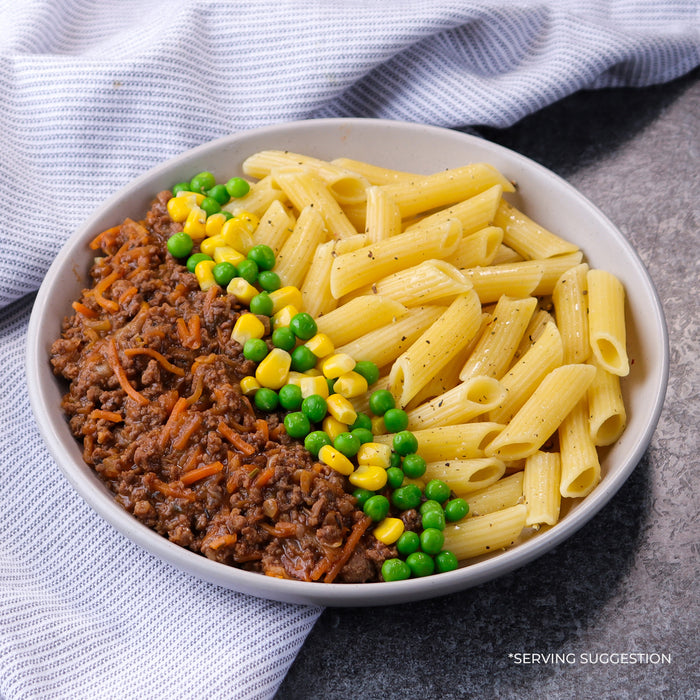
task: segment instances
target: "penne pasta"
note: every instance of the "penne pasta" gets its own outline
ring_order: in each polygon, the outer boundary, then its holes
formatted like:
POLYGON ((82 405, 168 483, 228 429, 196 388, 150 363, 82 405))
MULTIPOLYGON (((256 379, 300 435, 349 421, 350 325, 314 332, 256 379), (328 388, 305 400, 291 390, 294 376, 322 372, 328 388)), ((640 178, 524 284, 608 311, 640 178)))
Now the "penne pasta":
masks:
POLYGON ((294 225, 286 209, 279 199, 275 199, 268 207, 261 218, 259 223, 253 235, 255 244, 261 244, 268 245, 276 255, 278 255, 287 239, 293 231, 294 225))
POLYGON ((417 174, 389 169, 364 162, 344 157, 331 160, 332 164, 362 176, 372 185, 380 185, 393 184, 401 182, 410 182, 423 177, 417 174))
POLYGON ((395 300, 379 295, 359 296, 316 320, 319 332, 327 334, 336 346, 344 345, 369 332, 387 325, 407 314, 407 308, 395 300), (362 325, 358 323, 358 319, 363 319, 362 325))
POLYGON ((596 373, 587 393, 589 417, 589 428, 592 441, 597 446, 605 446, 610 445, 618 439, 626 427, 626 411, 620 388, 620 380, 618 376, 607 371, 592 361, 591 364, 596 367, 596 373))
POLYGON ((402 316, 381 327, 366 333, 352 341, 337 348, 337 352, 347 354, 354 357, 373 362, 381 368, 392 362, 420 336, 422 332, 444 313, 444 307, 434 306, 425 306, 412 309, 402 316))
MULTIPOLYGON (((418 454, 428 462, 470 459, 485 457, 484 448, 497 435, 503 430, 503 425, 491 422, 475 422, 451 426, 443 426, 413 431, 418 441, 418 454)), ((393 434, 375 436, 375 441, 387 444, 392 444, 393 434)))
POLYGON ((494 226, 488 226, 475 232, 464 236, 456 250, 450 257, 450 263, 457 268, 471 268, 479 266, 487 266, 492 264, 494 258, 500 249, 503 236, 503 230, 494 226))
POLYGON ((232 199, 229 203, 222 207, 222 210, 227 211, 235 216, 243 212, 247 212, 252 214, 259 218, 263 216, 272 203, 275 201, 285 204, 288 200, 284 192, 274 185, 271 178, 265 178, 252 185, 248 193, 242 197, 232 199))
POLYGON ((470 513, 474 516, 484 515, 514 506, 523 501, 524 472, 520 471, 503 477, 491 485, 464 495, 465 499, 469 505, 470 513))
POLYGON ((283 284, 288 286, 301 287, 317 248, 326 238, 326 231, 323 219, 316 209, 309 205, 302 210, 292 232, 285 242, 277 257, 275 269, 283 284))
POLYGON ((497 250, 495 255, 491 261, 491 264, 497 265, 523 261, 523 257, 511 248, 501 243, 497 250))
POLYGON ((539 262, 543 270, 543 275, 535 289, 533 290, 532 295, 540 297, 551 295, 558 280, 566 271, 582 262, 583 254, 580 250, 572 253, 558 255, 544 259, 540 259, 539 262))
POLYGON ((526 525, 554 525, 559 518, 561 499, 560 487, 561 471, 561 460, 558 452, 542 452, 538 451, 526 459, 523 484, 523 493, 527 510, 526 525))
POLYGON ((518 300, 504 296, 498 301, 489 325, 481 337, 474 350, 460 372, 460 378, 463 382, 471 376, 484 375, 499 379, 508 369, 537 304, 537 300, 533 297, 518 300))
POLYGON ((462 234, 460 222, 451 219, 433 227, 412 232, 406 232, 367 246, 358 250, 338 256, 334 261, 331 273, 331 292, 337 298, 374 281, 432 258, 446 258, 452 253, 458 244, 462 234))
POLYGON ((399 207, 388 193, 380 187, 373 186, 368 188, 366 192, 365 231, 370 243, 385 239, 401 233, 402 227, 402 219, 399 207))
POLYGON ((486 304, 496 302, 504 295, 519 298, 530 296, 538 284, 543 274, 543 267, 540 261, 524 261, 508 264, 473 268, 464 270, 464 274, 472 283, 482 303, 486 304))
POLYGON ((542 447, 585 393, 595 374, 595 369, 589 365, 564 365, 555 369, 546 376, 504 429, 485 449, 486 456, 496 456, 504 460, 512 460, 526 458, 542 447))
POLYGON ((527 260, 532 259, 542 259, 577 251, 578 247, 541 227, 524 214, 502 199, 492 223, 502 228, 504 232, 503 243, 513 249, 527 260))
POLYGON ((530 348, 510 369, 501 379, 501 384, 505 391, 506 399, 489 413, 490 420, 507 424, 519 410, 535 389, 550 372, 562 364, 563 354, 561 336, 555 324, 550 322, 537 340, 530 348))
POLYGON ((463 201, 495 186, 500 186, 504 192, 514 192, 514 186, 497 170, 488 164, 477 163, 443 171, 414 180, 383 186, 396 202, 404 218, 463 201))
POLYGON ((590 348, 588 328, 587 279, 588 267, 587 263, 581 263, 563 273, 554 288, 552 298, 554 305, 557 325, 561 334, 564 364, 585 362, 590 354, 590 348))
POLYGON ((408 429, 413 430, 441 425, 450 425, 466 422, 478 416, 486 413, 497 406, 504 400, 506 393, 501 383, 491 377, 481 376, 472 377, 450 390, 408 411, 408 429))
POLYGON ((626 332, 624 310, 625 299, 623 286, 618 279, 610 273, 602 270, 589 270, 587 274, 589 312, 588 317, 590 342, 592 352, 599 365, 608 371, 619 376, 626 376, 629 372, 629 362, 626 349, 626 332))
POLYGON ((423 480, 439 479, 448 484, 453 492, 459 497, 485 488, 499 481, 505 475, 505 464, 497 458, 474 458, 476 459, 442 461, 427 463, 423 480))
POLYGON ((444 532, 444 547, 455 554, 458 559, 469 559, 505 548, 514 544, 524 529, 527 509, 525 505, 520 504, 485 515, 472 517, 446 526, 444 532))
POLYGON ((561 457, 561 471, 560 492, 563 497, 572 498, 584 497, 596 486, 600 479, 600 465, 598 455, 590 433, 588 418, 587 400, 584 394, 565 418, 559 427, 559 441, 561 457))
POLYGON ((533 315, 520 343, 515 353, 514 358, 516 360, 520 359, 532 346, 546 329, 548 322, 556 325, 554 319, 551 314, 543 309, 538 308, 533 315))
POLYGON ((357 249, 367 244, 367 237, 363 233, 348 238, 329 241, 320 244, 316 249, 300 290, 302 294, 305 311, 315 317, 321 316, 330 312, 338 306, 338 301, 332 295, 330 291, 330 272, 335 256, 357 249))
POLYGON ((467 345, 479 329, 481 317, 481 309, 478 298, 472 290, 457 298, 396 360, 390 372, 390 390, 396 399, 398 405, 403 407, 445 366, 467 345))

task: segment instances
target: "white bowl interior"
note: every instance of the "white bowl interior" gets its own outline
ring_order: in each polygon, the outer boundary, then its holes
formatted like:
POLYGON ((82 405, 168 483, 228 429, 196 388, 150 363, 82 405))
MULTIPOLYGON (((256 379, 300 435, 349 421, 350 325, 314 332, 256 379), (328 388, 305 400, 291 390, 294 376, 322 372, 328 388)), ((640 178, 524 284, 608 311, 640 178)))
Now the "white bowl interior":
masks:
POLYGON ((27 369, 30 399, 41 434, 66 478, 93 509, 132 541, 177 567, 218 585, 254 595, 287 602, 350 606, 399 603, 442 595, 482 583, 527 563, 573 534, 607 503, 641 459, 657 423, 665 393, 668 374, 668 339, 662 308, 652 282, 636 253, 615 226, 591 203, 559 177, 525 157, 481 139, 446 129, 381 120, 332 119, 289 123, 229 136, 193 149, 149 171, 104 203, 66 243, 47 273, 35 303, 28 334, 27 369), (125 217, 142 218, 156 192, 207 168, 221 180, 240 173, 240 164, 249 154, 266 149, 289 150, 328 159, 346 156, 400 170, 428 173, 477 161, 489 162, 518 184, 522 209, 544 226, 581 246, 590 265, 608 270, 618 276, 627 290, 628 350, 632 362, 631 373, 622 386, 628 412, 628 427, 619 441, 602 454, 603 479, 593 493, 570 508, 557 525, 508 550, 452 572, 426 578, 387 583, 355 584, 321 584, 275 579, 225 566, 170 543, 122 510, 92 470, 82 460, 80 447, 71 435, 59 404, 65 387, 53 376, 47 357, 51 342, 60 335, 61 321, 86 284, 92 253, 86 245, 99 231, 121 222, 125 217))

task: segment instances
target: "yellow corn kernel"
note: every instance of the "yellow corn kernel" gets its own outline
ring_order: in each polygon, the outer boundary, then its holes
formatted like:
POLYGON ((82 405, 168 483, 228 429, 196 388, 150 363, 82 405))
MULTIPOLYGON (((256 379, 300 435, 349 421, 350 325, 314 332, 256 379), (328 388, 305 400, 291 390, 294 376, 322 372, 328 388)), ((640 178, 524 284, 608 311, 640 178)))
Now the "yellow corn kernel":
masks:
POLYGON ((218 247, 222 247, 227 245, 222 235, 218 235, 205 238, 201 241, 200 248, 201 252, 212 257, 214 256, 215 249, 218 247))
POLYGON ((321 372, 316 368, 311 368, 303 372, 305 375, 311 377, 321 377, 323 376, 321 372))
POLYGON ((299 384, 303 398, 316 394, 320 395, 324 398, 328 398, 329 394, 328 384, 325 378, 321 376, 311 376, 303 375, 299 384))
POLYGON ((234 325, 231 335, 231 339, 237 341, 242 347, 246 341, 252 338, 258 339, 263 337, 265 333, 265 325, 255 314, 249 313, 244 313, 239 316, 234 325))
POLYGON ((294 307, 298 310, 303 307, 303 300, 300 290, 292 286, 285 286, 268 293, 273 302, 273 315, 286 306, 290 305, 294 307))
POLYGON ((216 263, 223 262, 229 262, 235 266, 245 259, 243 255, 233 248, 229 246, 219 246, 214 249, 213 257, 216 263))
POLYGON ((240 387, 241 391, 245 396, 249 396, 254 395, 261 385, 255 377, 251 376, 247 376, 240 380, 240 387))
POLYGON ((192 203, 187 198, 181 197, 174 197, 168 200, 167 207, 168 213, 171 219, 176 222, 184 222, 187 218, 192 208, 192 203))
POLYGON ((338 394, 332 394, 327 398, 328 412, 337 420, 348 425, 353 424, 357 418, 357 414, 353 406, 348 399, 338 394))
POLYGON ((373 529, 373 534, 375 538, 385 544, 390 545, 396 542, 404 532, 404 524, 401 519, 393 517, 386 517, 373 529))
MULTIPOLYGON (((289 326, 289 324, 294 315, 298 314, 298 309, 292 305, 286 305, 271 316, 272 328, 274 329, 289 326)), ((270 296, 274 293, 273 291, 270 296)))
POLYGON ((303 373, 295 371, 290 371, 288 375, 287 384, 293 384, 301 388, 301 383, 305 377, 303 373))
POLYGON ((242 212, 224 223, 221 230, 222 235, 226 238, 228 244, 237 249, 246 253, 254 246, 254 241, 252 235, 259 224, 259 219, 252 214, 247 212, 242 212))
POLYGON ((347 398, 351 398, 359 396, 365 393, 368 388, 367 380, 361 375, 353 371, 350 371, 340 376, 336 381, 334 385, 334 391, 338 394, 347 398))
POLYGON ((285 351, 279 348, 274 348, 257 366, 255 376, 262 386, 277 390, 287 383, 288 376, 291 363, 291 356, 285 351))
POLYGON ((192 203, 190 204, 199 206, 205 198, 204 194, 191 191, 184 190, 177 193, 177 197, 189 200, 192 203))
POLYGON ((348 431, 348 424, 339 421, 331 415, 327 415, 322 422, 322 428, 328 435, 333 442, 339 434, 348 431))
POLYGON ((346 475, 351 475, 354 470, 354 465, 348 458, 332 446, 330 445, 324 445, 319 451, 319 460, 341 474, 346 475))
POLYGON ((331 379, 336 378, 353 370, 356 364, 354 359, 349 355, 345 353, 336 353, 322 360, 319 364, 320 369, 326 377, 331 379))
POLYGON ((205 226, 206 236, 213 236, 221 234, 222 228, 226 221, 225 215, 219 212, 208 216, 205 226))
POLYGON ((329 336, 323 333, 317 333, 304 344, 319 358, 324 358, 333 353, 335 349, 332 341, 329 336))
POLYGON ((245 304, 249 304, 252 298, 260 292, 252 285, 244 279, 240 277, 234 277, 227 287, 227 293, 233 295, 241 302, 245 304))
POLYGON ((381 467, 374 465, 360 465, 349 477, 350 483, 359 488, 364 488, 370 491, 377 491, 383 488, 386 484, 388 478, 386 470, 381 467))
POLYGON ((392 449, 390 445, 372 442, 362 444, 356 456, 358 464, 376 465, 386 469, 390 466, 392 449))
POLYGON ((372 416, 371 421, 372 425, 371 430, 374 435, 382 435, 387 433, 384 421, 383 416, 372 416))
POLYGON ((183 225, 183 231, 189 235, 194 240, 200 240, 206 236, 206 222, 207 214, 200 208, 194 205, 191 209, 183 225))
POLYGON ((199 283, 200 288, 202 291, 206 291, 216 284, 212 271, 213 268, 216 263, 212 260, 202 260, 195 266, 195 275, 199 283))

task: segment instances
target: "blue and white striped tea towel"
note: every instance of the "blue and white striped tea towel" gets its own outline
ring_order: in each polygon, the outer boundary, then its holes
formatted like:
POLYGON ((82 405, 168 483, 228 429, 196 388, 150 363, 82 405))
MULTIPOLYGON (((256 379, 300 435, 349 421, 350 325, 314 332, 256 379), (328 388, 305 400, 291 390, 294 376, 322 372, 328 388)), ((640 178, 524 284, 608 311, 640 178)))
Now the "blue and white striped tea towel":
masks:
POLYGON ((676 78, 700 64, 699 5, 689 0, 480 0, 345 0, 21 0, 0 0, 0 388, 0 691, 5 700, 40 698, 262 698, 272 696, 321 610, 257 600, 196 580, 152 558, 101 521, 68 486, 41 442, 30 412, 22 366, 32 294, 61 244, 103 199, 151 166, 199 143, 239 130, 289 120, 325 117, 380 117, 458 127, 473 125, 504 126, 577 90, 613 86, 644 86, 676 78))

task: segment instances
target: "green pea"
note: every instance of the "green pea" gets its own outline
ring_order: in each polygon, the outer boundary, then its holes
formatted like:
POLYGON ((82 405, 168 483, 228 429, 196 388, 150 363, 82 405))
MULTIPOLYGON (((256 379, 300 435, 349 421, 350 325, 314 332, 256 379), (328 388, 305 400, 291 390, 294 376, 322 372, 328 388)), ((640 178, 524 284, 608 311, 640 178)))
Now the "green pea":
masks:
POLYGON ((395 433, 393 440, 393 450, 403 456, 416 452, 418 448, 418 440, 412 432, 406 430, 395 433))
POLYGON ((202 171, 194 176, 190 181, 189 186, 189 191, 200 193, 207 191, 212 188, 216 184, 214 175, 208 171, 202 171))
POLYGON ((304 441, 304 446, 314 457, 318 457, 318 453, 323 446, 332 444, 330 437, 324 431, 316 430, 318 431, 313 431, 307 434, 304 441))
POLYGON ((397 550, 401 555, 405 557, 419 550, 420 544, 420 540, 419 535, 415 532, 408 530, 403 532, 396 543, 397 550))
POLYGON ((304 372, 316 366, 317 359, 313 352, 305 345, 299 345, 291 351, 291 370, 299 372, 304 372))
POLYGON ((278 290, 281 286, 281 281, 278 274, 269 270, 262 270, 258 276, 258 283, 264 291, 270 292, 278 290))
POLYGON ((220 213, 224 216, 225 220, 226 221, 227 221, 233 218, 233 214, 231 212, 224 210, 223 209, 220 213))
POLYGON ((254 261, 262 271, 270 271, 274 266, 276 261, 274 251, 268 246, 264 244, 259 244, 252 247, 247 254, 247 258, 254 261))
POLYGON ((388 514, 390 505, 388 499, 384 496, 380 494, 376 494, 369 498, 365 503, 363 507, 363 512, 374 521, 378 522, 384 519, 388 514))
POLYGON ((190 255, 193 247, 193 242, 191 237, 187 233, 179 232, 170 236, 167 241, 167 249, 173 257, 180 258, 184 258, 190 255))
POLYGON ((364 428, 355 428, 349 431, 349 432, 359 440, 361 444, 364 444, 373 441, 374 437, 373 433, 369 430, 364 428))
POLYGON ((420 544, 423 551, 428 554, 437 554, 442 549, 444 542, 444 535, 441 530, 433 528, 426 528, 420 534, 420 544))
POLYGON ((459 498, 454 498, 446 503, 444 507, 445 517, 449 522, 455 522, 460 520, 468 514, 469 510, 469 506, 465 499, 459 498))
POLYGON ((438 479, 432 479, 426 485, 424 491, 427 499, 436 501, 441 504, 445 502, 450 497, 450 487, 444 482, 438 479))
POLYGON ((390 467, 386 470, 387 476, 387 485, 392 489, 398 489, 402 484, 404 480, 404 473, 401 468, 395 467, 390 467))
POLYGON ((274 330, 271 337, 272 342, 274 346, 289 352, 293 350, 296 344, 296 338, 291 330, 285 325, 274 330))
POLYGON ((408 510, 416 508, 419 506, 422 495, 419 487, 414 484, 407 484, 394 490, 391 496, 391 500, 394 505, 401 510, 408 510))
POLYGON ((421 515, 422 517, 421 524, 424 529, 432 528, 443 531, 445 527, 445 515, 443 510, 432 509, 421 515))
POLYGON ((379 378, 379 368, 374 362, 364 360, 356 362, 354 370, 356 372, 365 378, 369 386, 375 383, 379 378))
POLYGON ((254 398, 254 403, 258 409, 268 412, 273 411, 278 407, 279 401, 277 393, 272 389, 265 387, 261 387, 256 392, 254 398))
POLYGON ((228 203, 231 198, 224 184, 218 184, 213 187, 207 192, 207 196, 215 200, 218 204, 222 206, 228 203))
POLYGON ((432 557, 424 552, 418 551, 409 554, 406 558, 406 563, 409 567, 413 575, 417 577, 422 577, 432 575, 435 570, 435 563, 432 557))
POLYGON ((188 271, 194 273, 195 268, 197 264, 203 260, 213 260, 210 256, 203 253, 197 253, 190 256, 189 257, 186 264, 188 271))
POLYGON ((303 399, 301 406, 301 411, 311 422, 318 423, 324 419, 327 413, 327 402, 321 395, 313 394, 303 399))
POLYGON ((263 291, 253 297, 250 301, 249 306, 251 313, 262 315, 269 316, 273 313, 274 302, 267 292, 263 291))
POLYGON ((458 560, 455 554, 448 550, 444 550, 435 555, 435 562, 437 573, 443 573, 457 569, 458 565, 458 560))
POLYGON ((384 561, 381 568, 382 576, 386 582, 405 580, 409 578, 411 574, 411 569, 403 560, 396 558, 392 558, 384 561))
POLYGON ((284 425, 286 430, 290 437, 299 439, 300 438, 304 438, 309 434, 311 426, 307 417, 302 412, 298 411, 289 413, 284 417, 284 425))
POLYGON ((186 182, 180 182, 173 186, 171 190, 173 197, 177 196, 180 192, 185 191, 189 191, 190 183, 186 182))
POLYGON ((246 259, 238 263, 237 267, 239 276, 246 280, 250 284, 255 284, 257 281, 259 270, 257 265, 253 260, 246 259))
POLYGON ((337 380, 337 378, 326 378, 326 382, 328 387, 329 396, 335 393, 335 391, 334 387, 337 380))
POLYGON ((442 511, 443 507, 439 502, 432 500, 427 500, 422 503, 419 510, 421 514, 425 514, 427 512, 431 510, 435 510, 442 511))
POLYGON ((233 177, 227 181, 225 187, 229 195, 234 198, 239 198, 244 196, 250 191, 250 186, 248 182, 242 178, 238 177, 233 177))
POLYGON ((375 494, 373 492, 363 488, 359 488, 354 491, 352 495, 357 500, 357 504, 361 509, 367 500, 375 494))
POLYGON ((371 418, 366 414, 361 412, 357 412, 357 417, 353 424, 349 426, 351 430, 359 429, 372 430, 372 423, 371 418))
POLYGON ((256 338, 251 338, 246 340, 243 347, 243 354, 246 359, 259 363, 266 357, 269 352, 268 346, 264 340, 256 338))
POLYGON ((221 206, 217 200, 212 197, 206 196, 202 201, 199 206, 208 216, 221 212, 221 206))
POLYGON ((212 274, 216 283, 225 288, 236 275, 237 277, 237 271, 235 266, 229 262, 223 261, 216 264, 212 269, 212 274))
POLYGON ((402 456, 396 452, 392 451, 390 455, 390 467, 402 468, 402 456))
POLYGON ((294 384, 287 384, 279 389, 279 393, 280 405, 286 410, 291 411, 295 411, 299 410, 302 404, 302 393, 300 387, 294 384))
POLYGON ((360 440, 349 432, 342 432, 336 436, 333 445, 337 450, 347 457, 354 457, 357 453, 361 445, 360 440))
POLYGON ((405 430, 408 426, 408 415, 403 409, 391 408, 384 413, 383 417, 386 430, 391 433, 396 433, 405 430))
POLYGON ((317 324, 311 315, 305 312, 301 312, 294 315, 290 321, 290 328, 299 339, 304 340, 308 340, 314 336, 317 332, 317 324))
POLYGON ((405 475, 409 478, 416 479, 421 477, 425 474, 426 468, 426 462, 420 455, 413 453, 406 455, 403 459, 402 468, 405 475))
POLYGON ((395 401, 393 395, 388 390, 380 389, 371 393, 369 399, 369 409, 377 416, 383 416, 387 410, 395 407, 395 401))

